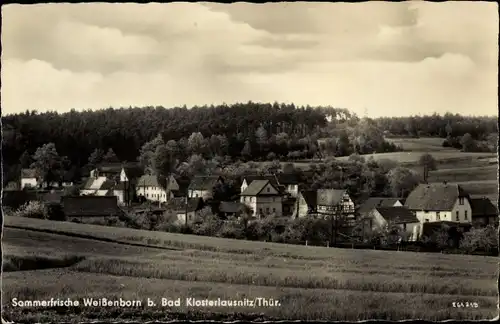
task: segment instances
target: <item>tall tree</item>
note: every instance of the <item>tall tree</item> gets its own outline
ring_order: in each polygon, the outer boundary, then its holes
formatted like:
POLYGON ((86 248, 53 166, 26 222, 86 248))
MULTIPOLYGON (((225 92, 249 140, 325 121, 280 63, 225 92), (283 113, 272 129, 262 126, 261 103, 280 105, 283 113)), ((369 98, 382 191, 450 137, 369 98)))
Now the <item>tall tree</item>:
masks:
POLYGON ((472 134, 467 133, 463 135, 460 140, 460 144, 462 145, 462 150, 465 152, 469 152, 473 150, 475 144, 474 140, 471 135, 472 134))
POLYGON ((167 182, 167 178, 170 174, 172 170, 172 164, 170 155, 165 145, 160 145, 162 146, 158 146, 155 152, 153 160, 153 164, 152 166, 158 182, 163 188, 166 188, 167 182))
POLYGON ((267 144, 268 139, 267 134, 267 132, 263 126, 261 126, 256 130, 256 134, 255 132, 257 142, 259 145, 261 153, 263 150, 263 146, 267 144))
POLYGON ((419 159, 419 165, 422 166, 423 170, 423 176, 424 182, 427 182, 429 173, 429 171, 433 171, 437 169, 437 161, 431 154, 427 153, 422 155, 419 159))
POLYGON ((31 157, 28 151, 24 151, 19 160, 22 168, 29 168, 32 162, 33 162, 31 157))
POLYGON ((150 174, 154 173, 153 167, 153 163, 154 157, 156 153, 157 148, 165 144, 162 135, 158 134, 155 138, 148 142, 143 145, 140 150, 140 154, 138 160, 141 165, 146 173, 150 174))
POLYGON ((249 141, 245 141, 245 144, 241 152, 241 154, 244 158, 249 159, 250 159, 252 154, 251 149, 251 145, 249 141))
POLYGON ((389 171, 387 175, 394 197, 406 197, 419 183, 419 179, 417 174, 413 170, 403 167, 397 167, 389 171))
POLYGON ((54 143, 48 143, 38 148, 33 156, 33 163, 31 164, 31 168, 35 169, 37 174, 43 182, 49 184, 55 181, 60 181, 61 177, 62 167, 62 160, 57 151, 54 143))
POLYGON ((94 167, 100 163, 103 162, 104 156, 104 152, 102 149, 98 148, 96 148, 91 154, 88 159, 88 164, 93 167, 94 167))
POLYGON ((103 157, 103 162, 110 163, 116 163, 120 162, 119 158, 116 155, 113 149, 111 147, 103 157))

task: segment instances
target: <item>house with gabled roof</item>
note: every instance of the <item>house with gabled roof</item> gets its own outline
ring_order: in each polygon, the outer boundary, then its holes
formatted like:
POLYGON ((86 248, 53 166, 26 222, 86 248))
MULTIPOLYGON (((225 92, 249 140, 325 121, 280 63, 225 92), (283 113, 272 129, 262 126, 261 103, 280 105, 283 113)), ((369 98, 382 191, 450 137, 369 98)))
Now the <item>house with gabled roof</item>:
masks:
POLYGON ((23 169, 21 170, 20 183, 21 189, 28 188, 35 188, 39 186, 39 179, 37 175, 37 173, 35 169, 23 169))
POLYGON ((490 225, 498 226, 499 220, 499 216, 498 209, 489 198, 485 197, 471 197, 470 201, 472 212, 472 222, 473 226, 478 227, 490 225))
POLYGON ((220 176, 195 176, 192 180, 188 188, 188 198, 200 198, 207 199, 212 197, 214 187, 219 184, 224 184, 224 179, 220 176))
POLYGON ((304 190, 299 192, 297 199, 297 208, 294 216, 301 218, 310 215, 316 214, 317 210, 317 192, 314 190, 304 190))
POLYGON ((171 195, 169 191, 161 186, 159 183, 156 175, 144 175, 137 180, 136 189, 136 194, 139 198, 141 196, 148 200, 163 203, 168 202, 171 197, 171 195))
POLYGON ((385 227, 390 226, 396 226, 400 228, 403 235, 404 240, 408 240, 411 241, 417 239, 413 235, 416 227, 420 225, 419 221, 413 213, 408 209, 402 206, 380 207, 376 205, 363 219, 363 230, 368 231, 379 231, 384 230, 385 227))
POLYGON ((179 197, 175 197, 170 200, 166 206, 167 211, 173 212, 176 214, 177 218, 176 222, 182 225, 187 223, 190 224, 196 221, 198 216, 198 212, 203 209, 204 205, 202 198, 193 198, 179 197))
POLYGON ((240 202, 249 207, 253 216, 262 217, 269 215, 274 215, 280 218, 283 214, 282 210, 283 202, 283 195, 279 189, 269 180, 253 180, 250 184, 240 195, 240 202))
POLYGON ((269 180, 272 185, 278 189, 282 188, 279 188, 279 184, 275 176, 273 175, 245 175, 241 177, 241 181, 240 192, 244 192, 246 189, 253 181, 258 180, 269 180))
POLYGON ((430 183, 428 184, 421 184, 414 189, 409 195, 406 200, 404 206, 414 213, 420 223, 446 221, 462 223, 471 223, 472 215, 472 211, 469 194, 459 185, 455 184, 441 183, 430 183))
POLYGON ((167 178, 166 190, 171 193, 171 196, 178 197, 183 197, 187 196, 188 192, 188 190, 191 180, 187 177, 171 175, 167 178))
POLYGON ((317 189, 317 202, 316 200, 317 207, 317 212, 320 214, 325 214, 334 213, 339 211, 344 214, 353 214, 355 210, 355 205, 353 201, 348 193, 346 189, 317 189))

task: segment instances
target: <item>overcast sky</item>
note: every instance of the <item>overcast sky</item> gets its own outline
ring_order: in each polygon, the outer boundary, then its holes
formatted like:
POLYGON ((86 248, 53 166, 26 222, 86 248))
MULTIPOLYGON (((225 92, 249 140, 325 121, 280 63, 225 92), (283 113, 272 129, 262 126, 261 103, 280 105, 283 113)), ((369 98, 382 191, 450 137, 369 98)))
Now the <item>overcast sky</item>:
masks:
POLYGON ((27 109, 64 111, 126 106, 162 105, 166 107, 241 102, 292 102, 298 105, 327 105, 349 109, 362 116, 366 113, 372 117, 453 112, 480 115, 497 115, 498 33, 498 14, 496 2, 455 2, 433 3, 419 2, 329 3, 226 4, 206 3, 134 4, 66 4, 12 5, 2 6, 2 108, 4 113, 22 112, 27 109))

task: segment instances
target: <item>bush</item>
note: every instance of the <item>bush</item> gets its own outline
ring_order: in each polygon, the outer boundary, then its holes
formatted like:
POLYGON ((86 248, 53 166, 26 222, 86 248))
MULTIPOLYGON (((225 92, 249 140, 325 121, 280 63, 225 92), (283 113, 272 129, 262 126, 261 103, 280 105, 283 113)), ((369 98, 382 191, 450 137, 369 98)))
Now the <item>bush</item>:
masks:
POLYGON ((239 239, 244 239, 245 237, 245 233, 244 228, 240 222, 234 221, 225 221, 222 225, 219 231, 217 236, 224 238, 239 239))
POLYGON ((14 216, 23 217, 42 219, 48 219, 49 215, 46 206, 42 203, 38 201, 29 201, 29 202, 21 206, 14 214, 14 216))

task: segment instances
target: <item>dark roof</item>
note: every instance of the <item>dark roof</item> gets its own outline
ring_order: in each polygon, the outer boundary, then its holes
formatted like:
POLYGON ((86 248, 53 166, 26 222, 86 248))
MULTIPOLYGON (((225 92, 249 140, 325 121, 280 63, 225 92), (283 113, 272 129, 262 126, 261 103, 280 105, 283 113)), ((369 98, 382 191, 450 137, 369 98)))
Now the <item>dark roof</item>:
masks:
POLYGON ((38 200, 44 202, 50 203, 53 202, 57 203, 61 202, 62 198, 65 194, 64 195, 64 191, 54 191, 56 190, 49 192, 42 192, 37 194, 38 200))
POLYGON ((403 200, 399 198, 377 197, 369 197, 359 208, 359 212, 362 213, 370 212, 373 208, 380 207, 393 207, 396 202, 399 201, 403 204, 405 204, 403 200))
POLYGON ((260 194, 264 188, 268 184, 272 186, 278 191, 278 195, 280 195, 281 194, 279 188, 277 188, 268 180, 253 180, 249 185, 241 194, 243 196, 256 196, 260 194))
POLYGON ((113 196, 66 196, 62 198, 63 210, 66 216, 70 217, 87 216, 104 216, 119 215, 121 212, 117 204, 117 197, 113 196))
POLYGON ((156 175, 144 175, 140 177, 137 183, 137 187, 160 187, 160 185, 158 182, 156 175))
POLYGON ((111 180, 107 179, 107 180, 103 182, 99 190, 110 190, 114 188, 115 184, 115 182, 111 180))
POLYGON ((239 202, 234 202, 222 201, 219 206, 219 211, 225 213, 237 213, 244 210, 245 206, 245 205, 239 202))
POLYGON ((275 175, 280 185, 296 185, 300 183, 301 182, 300 179, 299 175, 298 175, 294 173, 280 173, 275 175))
POLYGON ((37 173, 35 169, 22 169, 21 172, 21 177, 24 178, 35 178, 37 177, 37 173))
POLYGON ((123 166, 124 171, 128 179, 131 180, 136 179, 142 176, 144 173, 143 169, 139 165, 131 164, 127 164, 123 166))
POLYGON ((123 167, 122 163, 104 163, 99 165, 95 168, 100 172, 109 173, 120 173, 123 167))
POLYGON ((175 179, 179 187, 179 190, 176 191, 180 194, 186 194, 190 185, 191 181, 188 177, 175 177, 175 179))
POLYGON ((392 222, 396 224, 409 223, 419 223, 418 219, 413 214, 410 210, 404 207, 376 207, 376 209, 382 216, 387 222, 392 222))
POLYGON ((429 184, 421 184, 414 189, 407 198, 405 204, 406 207, 412 210, 445 211, 452 210, 456 201, 460 197, 468 197, 467 193, 457 184, 433 183, 429 184))
MULTIPOLYGON (((186 198, 184 197, 173 197, 167 205, 166 208, 171 210, 178 211, 185 211, 186 209, 186 198)), ((200 198, 188 198, 187 204, 187 208, 188 212, 200 210, 202 206, 202 199, 200 198)))
POLYGON ((188 188, 191 190, 212 190, 216 184, 219 180, 220 179, 223 183, 223 180, 221 176, 195 176, 191 182, 188 188))
POLYGON ((315 209, 317 205, 317 192, 312 190, 307 190, 309 191, 302 191, 301 194, 305 201, 308 207, 311 208, 315 209))
POLYGON ((268 180, 273 186, 277 187, 278 185, 278 183, 276 177, 273 175, 245 175, 241 177, 241 183, 243 183, 244 179, 247 183, 247 185, 250 185, 253 181, 260 180, 268 180))
POLYGON ((472 217, 491 216, 497 216, 498 214, 498 210, 496 206, 492 203, 490 199, 483 197, 479 198, 472 198, 469 200, 471 205, 472 213, 472 217))
POLYGON ((345 193, 347 192, 346 190, 332 189, 320 189, 318 190, 317 191, 317 205, 328 206, 332 206, 342 202, 342 198, 345 193))

